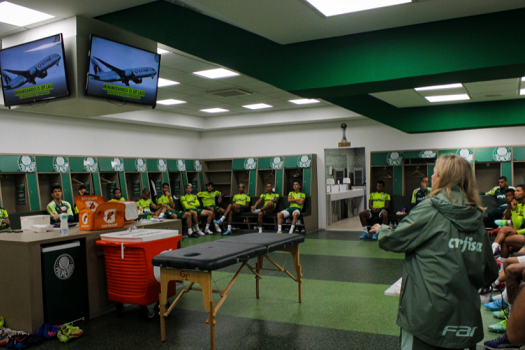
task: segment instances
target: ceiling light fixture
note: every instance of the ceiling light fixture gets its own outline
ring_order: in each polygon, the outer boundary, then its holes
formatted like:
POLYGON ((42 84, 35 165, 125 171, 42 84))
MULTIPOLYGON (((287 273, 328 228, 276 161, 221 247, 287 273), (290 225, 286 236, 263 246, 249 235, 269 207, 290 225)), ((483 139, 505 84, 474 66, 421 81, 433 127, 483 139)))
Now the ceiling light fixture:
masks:
POLYGON ((160 48, 157 48, 157 53, 160 54, 170 53, 170 51, 160 48))
POLYGON ((218 69, 213 69, 195 72, 192 73, 196 75, 197 75, 211 79, 216 79, 230 77, 234 76, 238 76, 241 75, 237 73, 223 68, 216 68, 218 69))
POLYGON ((320 103, 321 102, 315 99, 295 99, 293 100, 289 100, 289 102, 299 105, 308 104, 320 103))
POLYGON ((439 102, 459 101, 464 100, 469 100, 470 98, 468 94, 457 94, 453 95, 448 95, 430 96, 426 96, 425 99, 432 103, 439 102))
POLYGON ((260 104, 254 104, 241 106, 244 108, 250 109, 253 110, 269 108, 272 108, 273 106, 263 103, 258 103, 260 104))
POLYGON ((420 87, 413 89, 416 91, 422 91, 441 90, 448 89, 463 88, 463 85, 460 83, 455 83, 451 84, 441 85, 422 87, 420 87))
POLYGON ((54 18, 54 16, 41 12, 25 7, 21 6, 5 1, 0 3, 0 22, 6 23, 11 25, 23 27, 31 24, 54 18))
POLYGON ((163 87, 168 86, 177 85, 181 84, 179 82, 166 79, 162 78, 159 78, 158 81, 158 87, 163 87))
POLYGON ((338 0, 305 0, 309 3, 324 15, 328 17, 349 13, 355 12, 396 5, 413 2, 410 0, 348 0, 344 1, 338 0))
POLYGON ((520 95, 525 95, 525 87, 524 89, 520 89, 520 95))
POLYGON ((173 99, 166 99, 164 100, 158 100, 157 103, 163 105, 174 105, 188 103, 185 101, 173 99))
POLYGON ((230 111, 225 109, 219 108, 212 108, 208 109, 203 109, 199 110, 202 112, 211 113, 219 113, 228 112, 230 111))

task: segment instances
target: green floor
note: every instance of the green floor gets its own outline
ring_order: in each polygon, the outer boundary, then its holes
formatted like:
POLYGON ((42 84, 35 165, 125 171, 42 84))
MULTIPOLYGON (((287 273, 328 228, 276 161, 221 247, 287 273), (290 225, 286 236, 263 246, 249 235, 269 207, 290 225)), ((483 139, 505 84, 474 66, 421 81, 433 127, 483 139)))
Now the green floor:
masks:
MULTIPOLYGON (((231 290, 227 299, 218 313, 216 331, 217 349, 389 349, 399 349, 399 328, 395 325, 398 297, 384 296, 384 291, 401 276, 404 255, 382 252, 374 241, 359 241, 359 232, 318 231, 307 235, 307 240, 300 246, 303 275, 303 302, 298 304, 296 283, 284 274, 277 272, 265 272, 261 284, 261 298, 255 299, 255 278, 248 270, 242 273, 231 290)), ((86 334, 81 338, 67 344, 68 349, 125 349, 136 348, 169 349, 209 349, 209 327, 205 322, 208 314, 204 313, 202 295, 198 292, 192 292, 185 296, 167 320, 167 342, 161 343, 158 319, 148 320, 141 318, 138 307, 128 307, 120 317, 113 313, 79 324, 86 334)), ((213 275, 217 289, 224 289, 239 265, 216 271, 213 275)), ((272 257, 283 266, 293 271, 291 255, 287 253, 273 253, 272 257)), ((183 247, 223 238, 216 235, 183 240, 183 247)), ((64 348, 57 340, 38 346, 43 349, 64 348)), ((489 311, 482 310, 485 325, 497 322, 489 311)), ((486 339, 493 339, 499 335, 486 332, 486 339)))

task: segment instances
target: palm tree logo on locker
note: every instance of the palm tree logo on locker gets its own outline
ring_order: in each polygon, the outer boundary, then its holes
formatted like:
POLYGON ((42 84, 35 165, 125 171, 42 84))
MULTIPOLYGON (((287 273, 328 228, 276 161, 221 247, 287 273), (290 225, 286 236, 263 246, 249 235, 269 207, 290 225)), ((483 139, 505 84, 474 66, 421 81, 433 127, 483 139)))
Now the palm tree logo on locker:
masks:
POLYGON ((257 162, 256 161, 254 158, 249 158, 245 160, 244 165, 244 169, 247 170, 252 170, 256 169, 257 162))
POLYGON ((158 159, 157 162, 157 167, 158 171, 164 172, 168 170, 166 161, 163 159, 158 159))
POLYGON ((85 158, 84 159, 84 169, 88 172, 97 172, 98 170, 98 165, 96 159, 92 157, 87 157, 85 158))
POLYGON ((457 152, 458 156, 459 155, 471 163, 473 162, 473 153, 472 149, 459 149, 457 152))
POLYGON ((432 158, 436 158, 436 152, 431 150, 426 150, 428 151, 424 151, 420 152, 419 157, 419 158, 423 158, 427 159, 432 158))
POLYGON ((112 169, 115 171, 120 172, 124 171, 124 164, 122 159, 120 158, 113 158, 113 159, 111 162, 112 169))
POLYGON ((177 164, 179 172, 180 171, 186 171, 185 162, 182 160, 178 160, 177 164))
POLYGON ((28 155, 24 156, 20 156, 18 159, 18 167, 21 172, 35 172, 36 170, 36 164, 35 159, 31 156, 26 156, 28 155))
POLYGON ((503 161, 510 161, 511 159, 511 152, 510 148, 506 147, 498 147, 493 150, 493 160, 496 161, 502 162, 503 161))
POLYGON ((199 160, 195 160, 194 163, 195 172, 196 171, 202 171, 202 165, 200 161, 199 160))
POLYGON ((283 165, 283 158, 279 157, 275 157, 271 160, 270 165, 270 167, 273 169, 282 169, 283 165))
POLYGON ((311 165, 311 160, 310 156, 306 155, 304 155, 298 158, 297 166, 300 168, 309 168, 311 165))
POLYGON ((402 153, 398 152, 391 152, 387 154, 387 157, 386 161, 388 165, 392 165, 394 166, 401 165, 403 160, 402 153))
POLYGON ((147 170, 146 162, 144 161, 145 160, 140 158, 135 160, 135 167, 137 171, 142 172, 146 172, 147 170))
POLYGON ((73 258, 68 254, 62 254, 55 260, 54 267, 54 272, 57 278, 61 280, 65 280, 69 279, 72 275, 75 267, 73 258))
POLYGON ((69 165, 66 158, 64 157, 54 157, 53 160, 53 167, 56 172, 60 172, 63 173, 68 171, 69 167, 69 165))

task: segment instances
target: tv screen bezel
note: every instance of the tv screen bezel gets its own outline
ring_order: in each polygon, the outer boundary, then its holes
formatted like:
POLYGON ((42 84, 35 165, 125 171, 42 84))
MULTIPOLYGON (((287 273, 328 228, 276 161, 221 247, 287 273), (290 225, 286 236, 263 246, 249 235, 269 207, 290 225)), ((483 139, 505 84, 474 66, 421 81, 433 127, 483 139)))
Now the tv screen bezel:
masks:
MULTIPOLYGON (((64 72, 66 83, 67 94, 58 96, 50 97, 38 97, 34 100, 21 102, 8 105, 5 94, 3 84, 2 85, 2 94, 4 101, 4 106, 8 108, 15 106, 41 102, 42 101, 48 101, 52 100, 71 96, 71 92, 69 82, 69 76, 67 70, 67 65, 65 51, 64 40, 63 33, 59 33, 53 35, 27 42, 0 50, 0 54, 4 51, 14 49, 21 46, 30 44, 53 37, 60 35, 61 39, 62 53, 62 57, 64 69, 64 72)), ((0 70, 2 69, 0 59, 0 70)))
POLYGON ((158 88, 158 79, 160 78, 160 74, 161 60, 162 58, 160 54, 131 45, 126 44, 97 35, 90 34, 87 65, 86 80, 85 92, 85 96, 97 98, 117 101, 126 103, 130 103, 143 106, 151 106, 152 109, 156 109, 159 86, 158 88), (139 50, 159 56, 159 60, 158 65, 156 83, 156 89, 154 101, 154 104, 136 102, 118 98, 117 96, 102 96, 88 93, 89 81, 89 77, 91 66, 92 45, 94 36, 95 37, 114 43, 129 47, 134 49, 139 50))

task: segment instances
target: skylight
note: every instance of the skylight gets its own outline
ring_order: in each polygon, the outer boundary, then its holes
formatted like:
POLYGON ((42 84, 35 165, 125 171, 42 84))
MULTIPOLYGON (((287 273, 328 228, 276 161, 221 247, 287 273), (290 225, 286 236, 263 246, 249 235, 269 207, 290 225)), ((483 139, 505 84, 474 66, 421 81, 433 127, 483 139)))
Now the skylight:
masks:
POLYGON ((228 112, 230 111, 225 109, 219 108, 212 108, 208 109, 203 109, 199 110, 202 112, 211 113, 219 113, 228 112))
POLYGON ((166 79, 162 78, 159 78, 158 81, 158 87, 162 87, 174 85, 178 85, 180 84, 179 82, 166 79))
POLYGON ((254 104, 241 106, 244 108, 255 110, 259 109, 272 108, 273 106, 264 103, 260 103, 258 104, 254 104))
POLYGON ((320 103, 321 102, 315 99, 295 99, 293 100, 289 100, 289 102, 299 105, 306 104, 320 103))

